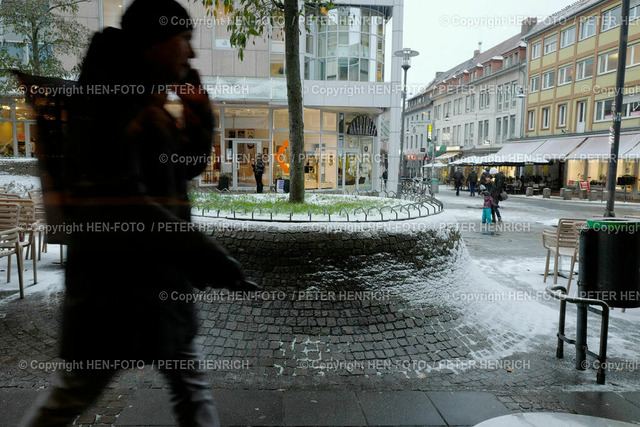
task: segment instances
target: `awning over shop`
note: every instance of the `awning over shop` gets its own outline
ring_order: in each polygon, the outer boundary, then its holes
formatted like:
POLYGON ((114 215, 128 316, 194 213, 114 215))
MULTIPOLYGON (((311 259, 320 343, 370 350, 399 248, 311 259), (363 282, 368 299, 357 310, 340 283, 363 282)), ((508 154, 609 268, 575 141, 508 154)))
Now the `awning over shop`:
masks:
POLYGON ((537 149, 532 154, 531 163, 548 163, 553 160, 564 160, 586 140, 586 137, 573 137, 569 138, 556 138, 547 140, 537 149))
POLYGON ((622 151, 622 142, 623 140, 621 135, 620 147, 621 149, 619 151, 621 159, 625 159, 636 160, 640 159, 640 134, 634 134, 628 136, 634 136, 629 144, 633 144, 629 150, 625 152, 622 151))
POLYGON ((460 152, 458 151, 456 152, 451 152, 443 154, 435 158, 435 161, 438 162, 438 161, 447 160, 459 155, 460 155, 460 152))
POLYGON ((503 164, 507 164, 518 165, 528 163, 533 163, 533 153, 537 151, 545 142, 545 140, 535 140, 533 141, 508 143, 489 160, 503 164))
MULTIPOLYGON (((591 136, 581 145, 566 158, 569 160, 608 160, 610 157, 611 146, 609 142, 609 136, 607 135, 591 136)), ((620 157, 632 149, 640 140, 640 134, 628 134, 626 135, 621 135, 619 151, 620 157)))
POLYGON ((443 168, 447 166, 447 164, 441 163, 436 163, 432 164, 430 163, 423 166, 426 168, 443 168))

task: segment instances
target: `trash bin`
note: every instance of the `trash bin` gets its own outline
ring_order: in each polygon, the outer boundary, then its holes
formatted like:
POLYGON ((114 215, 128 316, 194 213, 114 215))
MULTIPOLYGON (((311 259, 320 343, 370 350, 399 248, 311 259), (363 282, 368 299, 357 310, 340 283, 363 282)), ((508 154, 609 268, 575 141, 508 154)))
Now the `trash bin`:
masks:
POLYGON ((439 180, 437 179, 431 179, 431 187, 434 194, 437 193, 439 193, 439 180))
POLYGON ((640 307, 640 220, 625 218, 603 218, 588 220, 586 227, 580 231, 579 254, 579 273, 578 284, 580 297, 597 299, 605 301, 610 307, 629 308, 640 307))
POLYGON ((290 191, 290 181, 289 179, 285 179, 284 182, 284 193, 289 193, 290 191))

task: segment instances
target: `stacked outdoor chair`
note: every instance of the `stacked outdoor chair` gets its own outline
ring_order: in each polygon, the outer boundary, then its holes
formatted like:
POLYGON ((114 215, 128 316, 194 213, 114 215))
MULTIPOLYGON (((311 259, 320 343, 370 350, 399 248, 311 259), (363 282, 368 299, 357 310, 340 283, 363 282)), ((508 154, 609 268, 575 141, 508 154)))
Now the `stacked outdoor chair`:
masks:
POLYGON ((24 298, 22 243, 19 226, 20 214, 20 205, 16 203, 12 203, 4 201, 0 201, 0 258, 7 258, 7 283, 11 281, 11 257, 15 254, 18 274, 20 294, 20 298, 24 298))
POLYGON ((23 249, 27 249, 27 255, 24 259, 31 256, 33 263, 33 272, 34 284, 37 283, 37 271, 36 242, 36 235, 39 225, 35 217, 35 205, 33 201, 29 199, 25 199, 18 197, 11 197, 7 198, 0 194, 0 203, 17 204, 19 207, 19 211, 17 224, 20 240, 19 244, 20 248, 20 259, 23 254, 23 249))
POLYGON ((569 257, 571 262, 567 288, 567 294, 569 291, 575 265, 578 258, 579 248, 579 231, 586 223, 586 219, 566 218, 561 218, 558 222, 557 230, 544 230, 542 235, 543 247, 547 249, 547 253, 544 277, 545 284, 549 273, 550 256, 552 252, 554 255, 554 284, 557 284, 559 257, 569 257))

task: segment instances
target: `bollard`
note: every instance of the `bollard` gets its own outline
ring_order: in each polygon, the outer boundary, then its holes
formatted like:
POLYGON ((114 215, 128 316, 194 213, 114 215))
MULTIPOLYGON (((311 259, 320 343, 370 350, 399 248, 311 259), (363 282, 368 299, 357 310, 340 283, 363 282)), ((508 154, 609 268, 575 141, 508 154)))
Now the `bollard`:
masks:
POLYGON ((586 189, 583 189, 579 190, 579 199, 584 200, 586 200, 588 197, 588 193, 586 189))
POLYGON ((564 197, 565 188, 561 188, 559 192, 559 196, 562 200, 564 197))
POLYGON ((572 190, 570 189, 565 189, 564 193, 563 194, 563 199, 566 200, 571 200, 572 198, 572 190))
POLYGON ((590 200, 588 201, 597 201, 598 197, 598 195, 597 191, 593 190, 589 193, 588 199, 590 200))
POLYGON ((530 197, 533 196, 533 188, 531 187, 527 187, 526 190, 526 197, 530 197))
POLYGON ((551 189, 549 188, 544 188, 543 191, 543 198, 550 199, 551 195, 551 189))

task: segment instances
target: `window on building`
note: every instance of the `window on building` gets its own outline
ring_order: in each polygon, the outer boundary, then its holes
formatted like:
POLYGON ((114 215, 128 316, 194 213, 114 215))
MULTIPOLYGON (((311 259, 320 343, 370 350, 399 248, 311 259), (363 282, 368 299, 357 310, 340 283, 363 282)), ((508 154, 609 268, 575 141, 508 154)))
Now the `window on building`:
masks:
POLYGON ((510 106, 512 93, 511 87, 509 84, 505 84, 504 89, 504 98, 503 103, 504 101, 503 107, 506 111, 510 106))
MULTIPOLYGON (((613 119, 613 115, 612 111, 614 106, 614 98, 601 100, 595 102, 594 121, 600 121, 611 120, 613 119)), ((622 119, 632 117, 637 118, 640 114, 640 103, 636 102, 630 103, 623 103, 619 114, 622 119)))
POLYGON ((515 136, 515 129, 516 117, 515 115, 511 115, 509 119, 509 138, 514 138, 515 136))
POLYGON ((593 16, 588 18, 581 21, 579 27, 579 40, 581 41, 588 38, 595 36, 596 32, 596 27, 598 19, 598 16, 593 16))
POLYGON ((532 60, 536 59, 540 57, 541 49, 541 42, 536 42, 531 45, 531 58, 532 60))
POLYGON ((545 89, 553 88, 555 83, 555 69, 550 71, 542 74, 542 90, 547 90, 545 89))
POLYGON ((489 108, 490 106, 490 93, 488 90, 485 94, 485 108, 489 108))
POLYGON ((567 109, 567 104, 563 104, 558 106, 558 112, 557 127, 565 127, 566 125, 567 109))
POLYGON ((617 50, 613 51, 599 55, 598 58, 598 75, 604 74, 610 72, 616 71, 617 68, 618 54, 617 50))
POLYGON ((503 87, 501 86, 499 86, 497 90, 497 107, 498 111, 501 111, 503 106, 503 87))
POLYGON ((508 139, 508 128, 509 118, 505 116, 503 119, 502 128, 502 137, 501 141, 504 142, 508 139))
POLYGON ((593 77, 594 60, 593 58, 590 58, 577 62, 576 67, 576 81, 585 79, 593 77))
POLYGON ((557 34, 544 38, 544 54, 546 55, 555 52, 557 49, 557 41, 558 37, 557 34))
POLYGON ((627 67, 632 66, 639 64, 640 64, 640 43, 637 43, 637 44, 629 46, 627 50, 627 54, 626 63, 627 67))
POLYGON ((558 68, 558 86, 567 84, 572 82, 574 71, 573 64, 571 64, 566 66, 558 68))
POLYGON ((489 120, 485 120, 484 123, 484 136, 482 140, 483 141, 488 140, 489 138, 489 120))
POLYGON ((516 107, 517 95, 518 94, 517 89, 518 83, 517 81, 513 81, 511 87, 511 99, 512 97, 511 107, 514 108, 516 107))
POLYGON ((492 72, 492 65, 490 64, 484 67, 484 74, 482 75, 486 76, 490 75, 492 72))
POLYGON ((471 97, 471 111, 473 112, 475 109, 475 94, 472 94, 471 97))
POLYGON ((535 110, 529 110, 527 118, 528 124, 527 130, 532 131, 535 129, 535 110))
POLYGON ((473 144, 474 136, 474 123, 470 123, 469 128, 469 140, 471 146, 473 144))
POLYGON ((481 91, 479 95, 479 109, 483 109, 484 108, 485 98, 485 92, 483 91, 481 91))
POLYGON ((630 4, 629 19, 630 21, 633 20, 640 18, 640 0, 631 0, 630 4))
POLYGON ((540 77, 537 75, 530 78, 529 92, 531 93, 535 93, 539 91, 539 81, 540 77))
POLYGON ((469 144, 469 123, 465 124, 464 132, 464 144, 465 146, 469 144))
POLYGON ((602 12, 602 21, 601 32, 607 31, 620 25, 621 11, 621 6, 617 6, 602 12))
POLYGON ((483 132, 484 127, 484 123, 483 121, 479 121, 478 124, 478 138, 477 143, 480 144, 482 143, 484 133, 483 132))
POLYGON ((572 27, 566 29, 561 32, 560 47, 561 48, 563 48, 574 44, 575 42, 576 26, 572 26, 572 27))
POLYGON ((542 129, 548 129, 550 126, 550 108, 547 107, 542 109, 542 123, 541 125, 542 129))
POLYGON ((499 143, 502 142, 502 120, 501 118, 497 118, 496 121, 496 135, 495 142, 499 143))

